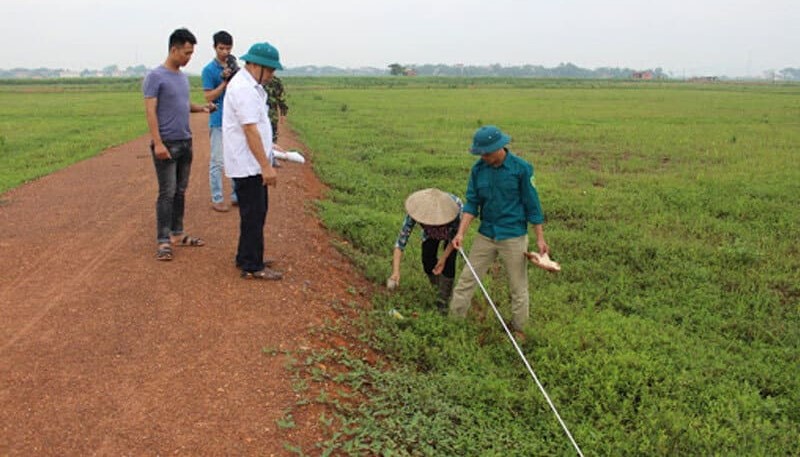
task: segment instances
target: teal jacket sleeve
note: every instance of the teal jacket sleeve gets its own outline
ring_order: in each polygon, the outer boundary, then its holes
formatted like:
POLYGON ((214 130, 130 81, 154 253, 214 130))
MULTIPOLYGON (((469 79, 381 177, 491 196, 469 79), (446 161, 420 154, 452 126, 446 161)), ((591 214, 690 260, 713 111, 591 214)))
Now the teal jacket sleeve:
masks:
POLYGON ((478 211, 479 201, 476 184, 476 171, 474 165, 471 170, 466 192, 465 197, 465 202, 463 206, 463 212, 471 214, 476 217, 479 215, 478 211))
POLYGON ((523 205, 525 209, 526 218, 528 222, 535 225, 544 223, 544 215, 535 185, 534 170, 532 165, 525 163, 525 172, 521 174, 521 181, 520 186, 523 205))

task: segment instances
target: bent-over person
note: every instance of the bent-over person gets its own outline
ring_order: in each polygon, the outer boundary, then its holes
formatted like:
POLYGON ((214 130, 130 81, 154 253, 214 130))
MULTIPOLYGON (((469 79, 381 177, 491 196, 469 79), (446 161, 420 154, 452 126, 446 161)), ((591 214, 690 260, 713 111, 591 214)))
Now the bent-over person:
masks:
POLYGON ((411 232, 417 223, 421 225, 422 251, 421 260, 423 269, 432 285, 438 289, 437 306, 440 312, 445 312, 452 294, 455 272, 455 250, 451 243, 461 222, 462 202, 458 197, 435 188, 429 188, 413 192, 405 201, 406 214, 393 251, 392 272, 386 284, 392 288, 400 284, 400 268, 401 260, 411 232), (440 244, 444 251, 439 255, 440 244))

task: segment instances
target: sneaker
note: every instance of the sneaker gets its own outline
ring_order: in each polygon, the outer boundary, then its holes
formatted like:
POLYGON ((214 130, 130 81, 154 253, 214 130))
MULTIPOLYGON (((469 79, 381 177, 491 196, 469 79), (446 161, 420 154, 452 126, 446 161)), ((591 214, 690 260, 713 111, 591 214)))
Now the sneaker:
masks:
POLYGON ((228 205, 223 202, 220 202, 216 203, 212 203, 212 209, 218 212, 227 212, 231 209, 228 205))

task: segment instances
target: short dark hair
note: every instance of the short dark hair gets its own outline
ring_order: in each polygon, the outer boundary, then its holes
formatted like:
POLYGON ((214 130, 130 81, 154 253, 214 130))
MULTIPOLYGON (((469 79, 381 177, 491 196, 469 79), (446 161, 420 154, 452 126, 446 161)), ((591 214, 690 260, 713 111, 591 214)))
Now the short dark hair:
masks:
POLYGON ((197 41, 195 37, 188 29, 184 28, 179 28, 172 33, 169 38, 169 50, 174 46, 182 46, 187 42, 193 44, 191 45, 196 45, 197 41))
POLYGON ((213 35, 213 44, 215 48, 219 44, 231 46, 233 45, 233 38, 228 32, 224 31, 219 31, 213 35))

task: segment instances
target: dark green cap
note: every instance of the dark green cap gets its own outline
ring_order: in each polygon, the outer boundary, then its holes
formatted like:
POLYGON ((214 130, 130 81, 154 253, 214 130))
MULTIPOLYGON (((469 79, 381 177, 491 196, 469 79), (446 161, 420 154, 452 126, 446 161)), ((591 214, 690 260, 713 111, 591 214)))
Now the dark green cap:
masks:
POLYGON ((282 70, 282 66, 279 60, 279 52, 275 47, 266 42, 253 44, 247 53, 240 58, 246 62, 253 63, 278 70, 282 70))
POLYGON ((505 134, 497 127, 493 125, 488 125, 480 128, 474 134, 472 146, 470 150, 471 154, 481 155, 494 152, 506 145, 511 141, 511 137, 505 134))

